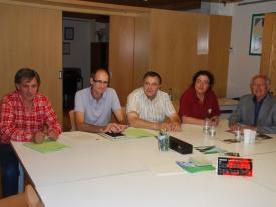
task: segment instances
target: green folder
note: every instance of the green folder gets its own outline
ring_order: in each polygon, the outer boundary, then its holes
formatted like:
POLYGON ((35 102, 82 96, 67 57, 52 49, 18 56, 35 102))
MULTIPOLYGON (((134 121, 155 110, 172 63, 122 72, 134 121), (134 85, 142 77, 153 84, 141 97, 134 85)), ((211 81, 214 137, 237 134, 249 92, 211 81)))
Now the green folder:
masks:
POLYGON ((22 144, 26 147, 39 152, 42 153, 47 153, 61 150, 66 147, 69 147, 66 145, 62 144, 57 141, 47 140, 46 139, 43 143, 39 144, 31 143, 32 142, 22 144))
POLYGON ((195 173, 204 171, 208 171, 215 170, 215 169, 216 168, 211 165, 207 165, 205 166, 188 167, 183 167, 183 169, 184 169, 190 173, 195 173))
POLYGON ((215 170, 215 167, 211 164, 205 164, 197 165, 193 162, 192 161, 188 162, 186 162, 176 161, 177 165, 178 165, 183 169, 190 173, 195 173, 204 171, 208 171, 215 170))

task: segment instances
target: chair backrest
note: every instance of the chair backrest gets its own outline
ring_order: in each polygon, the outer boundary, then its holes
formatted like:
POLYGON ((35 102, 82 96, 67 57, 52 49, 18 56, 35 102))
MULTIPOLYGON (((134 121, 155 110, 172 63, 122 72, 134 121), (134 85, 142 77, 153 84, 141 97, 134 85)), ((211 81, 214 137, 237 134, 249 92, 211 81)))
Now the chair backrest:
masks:
POLYGON ((27 185, 25 188, 25 199, 28 205, 28 207, 43 207, 43 205, 39 198, 37 194, 31 185, 27 185))
POLYGON ((25 192, 23 193, 18 194, 1 199, 0 200, 0 206, 7 207, 11 206, 12 207, 42 207, 44 206, 37 194, 31 185, 27 185, 25 188, 25 192))
POLYGON ((74 110, 70 110, 69 112, 69 116, 71 125, 71 131, 75 131, 76 130, 75 117, 75 111, 74 110))

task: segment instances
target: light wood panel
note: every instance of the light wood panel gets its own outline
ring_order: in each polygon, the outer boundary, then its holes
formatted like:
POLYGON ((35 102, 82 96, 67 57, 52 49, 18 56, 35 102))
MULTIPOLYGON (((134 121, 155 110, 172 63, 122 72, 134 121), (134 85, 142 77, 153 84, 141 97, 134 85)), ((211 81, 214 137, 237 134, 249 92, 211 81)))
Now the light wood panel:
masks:
POLYGON ((263 34, 262 45, 262 53, 260 67, 260 72, 264 74, 268 75, 269 71, 270 58, 271 48, 273 29, 274 19, 276 19, 276 14, 266 14, 265 17, 263 34))
POLYGON ((275 24, 273 26, 272 41, 271 48, 271 52, 269 68, 269 77, 271 80, 271 93, 272 91, 275 96, 276 92, 276 21, 275 24))
POLYGON ((61 12, 55 10, 34 8, 30 7, 6 5, 7 4, 0 4, 0 25, 1 29, 0 36, 0 73, 2 77, 1 79, 0 96, 1 96, 15 89, 14 84, 14 76, 17 70, 22 67, 28 67, 36 69, 40 75, 42 83, 40 89, 41 92, 48 96, 52 103, 55 111, 56 111, 60 120, 62 119, 62 98, 61 80, 58 79, 58 71, 62 68, 61 49, 62 38, 61 31, 62 26, 61 19, 61 12))
POLYGON ((133 54, 134 50, 134 17, 110 16, 110 30, 109 39, 110 37, 109 44, 109 69, 111 73, 111 86, 117 91, 120 101, 123 106, 126 104, 126 98, 128 94, 132 91, 133 87, 133 62, 134 58, 133 54))
POLYGON ((192 13, 176 12, 157 10, 152 10, 150 22, 151 26, 150 64, 150 68, 159 72, 163 78, 162 88, 164 89, 173 88, 173 99, 179 99, 184 90, 191 84, 193 74, 200 69, 207 69, 208 51, 208 22, 209 20, 208 15, 192 13), (198 47, 199 41, 200 39, 202 43, 202 47, 198 47))
POLYGON ((209 46, 208 65, 208 69, 213 73, 215 77, 215 81, 214 90, 217 96, 221 97, 225 97, 226 93, 227 85, 228 70, 229 58, 229 53, 231 34, 231 28, 232 18, 228 16, 220 16, 213 15, 210 16, 209 29, 209 46))
POLYGON ((136 88, 141 87, 143 77, 145 73, 145 72, 149 70, 149 61, 150 33, 150 24, 148 15, 143 17, 136 17, 135 20, 135 29, 134 50, 134 59, 133 80, 133 86, 132 84, 133 89, 136 88))
POLYGON ((275 96, 276 92, 276 16, 275 12, 270 14, 266 14, 265 17, 265 21, 263 34, 262 47, 262 52, 260 72, 263 74, 267 75, 271 80, 271 90, 275 96))

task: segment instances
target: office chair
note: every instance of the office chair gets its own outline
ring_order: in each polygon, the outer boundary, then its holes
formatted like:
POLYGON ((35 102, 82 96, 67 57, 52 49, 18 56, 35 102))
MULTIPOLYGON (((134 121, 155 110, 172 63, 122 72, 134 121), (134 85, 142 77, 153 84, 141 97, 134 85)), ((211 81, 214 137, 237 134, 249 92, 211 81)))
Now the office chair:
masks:
POLYGON ((26 192, 15 195, 7 197, 3 199, 0 199, 0 207, 43 207, 43 205, 35 191, 31 185, 27 185, 25 188, 25 191, 26 192))

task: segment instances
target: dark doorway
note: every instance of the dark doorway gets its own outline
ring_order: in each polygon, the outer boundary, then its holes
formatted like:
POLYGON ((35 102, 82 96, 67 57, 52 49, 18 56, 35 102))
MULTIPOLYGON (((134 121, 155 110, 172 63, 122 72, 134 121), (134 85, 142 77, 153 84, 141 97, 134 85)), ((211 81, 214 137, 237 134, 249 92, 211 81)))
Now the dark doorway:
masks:
POLYGON ((108 47, 109 43, 107 42, 93 42, 95 43, 91 43, 91 73, 93 73, 96 69, 100 68, 104 68, 104 69, 108 70, 108 47))
POLYGON ((100 67, 108 69, 109 22, 109 16, 93 14, 88 14, 68 12, 63 12, 63 106, 64 122, 63 124, 65 132, 70 129, 70 125, 68 120, 68 112, 74 108, 74 102, 75 94, 77 91, 90 86, 90 74, 96 69, 100 67))

